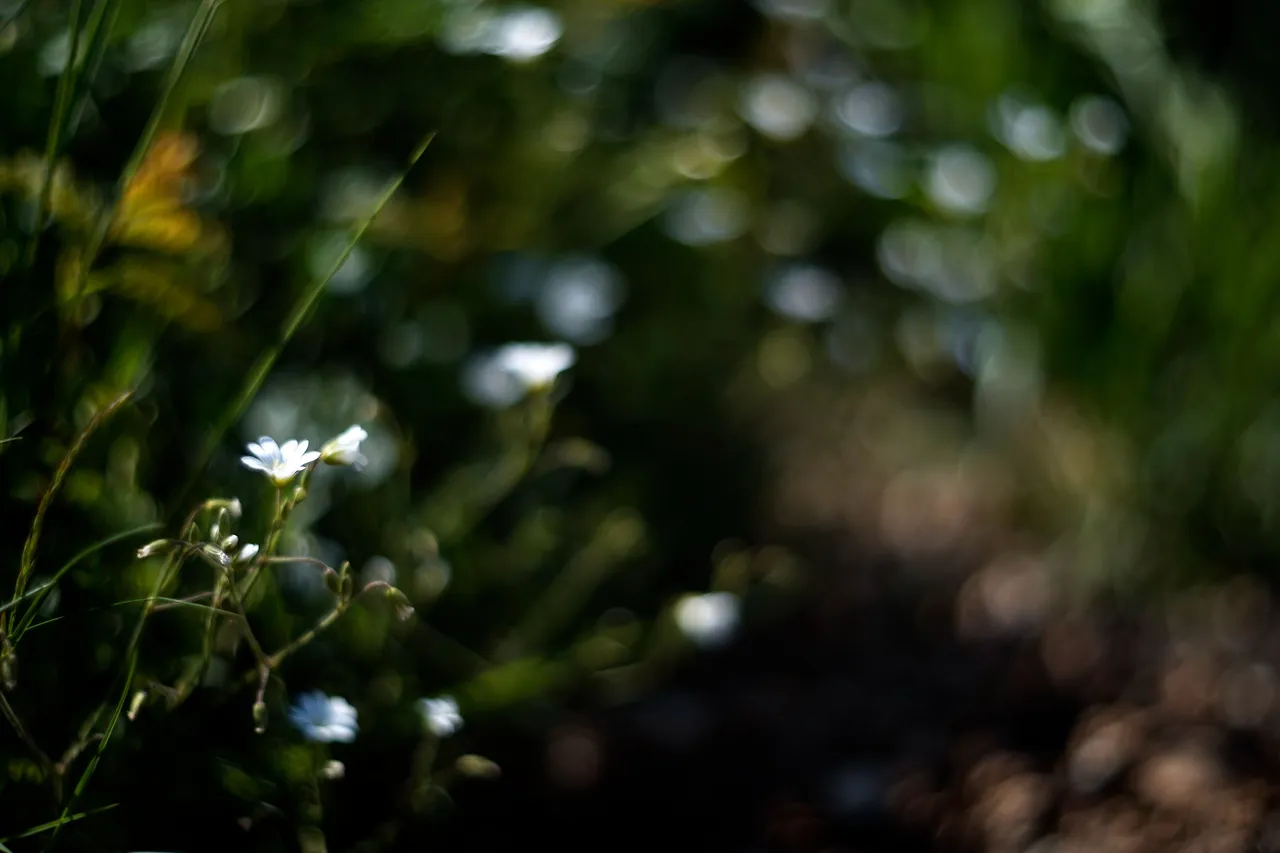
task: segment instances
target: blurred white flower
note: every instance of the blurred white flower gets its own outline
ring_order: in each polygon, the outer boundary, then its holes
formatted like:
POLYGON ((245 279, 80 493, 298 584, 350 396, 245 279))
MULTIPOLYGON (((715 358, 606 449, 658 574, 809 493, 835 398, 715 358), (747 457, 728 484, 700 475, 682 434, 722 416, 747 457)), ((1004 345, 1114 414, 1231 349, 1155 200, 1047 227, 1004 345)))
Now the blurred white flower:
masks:
POLYGON ((341 434, 323 445, 320 452, 320 458, 328 465, 349 465, 358 471, 363 469, 369 460, 359 452, 360 443, 368 438, 368 433, 360 425, 353 425, 341 434))
POLYGON ((322 455, 317 451, 307 451, 308 441, 289 440, 281 446, 268 436, 263 436, 255 443, 248 443, 247 448, 252 455, 241 457, 242 464, 249 469, 263 472, 278 488, 287 485, 301 471, 322 455))
POLYGON ((560 374, 575 364, 577 358, 575 350, 570 345, 563 343, 544 344, 538 343, 515 343, 503 346, 493 356, 493 366, 517 379, 528 390, 540 389, 551 385, 560 374))
POLYGON ((712 592, 699 595, 687 595, 675 605, 674 616, 678 627, 688 638, 699 645, 708 646, 720 645, 730 637, 736 628, 739 618, 740 603, 737 596, 729 592, 712 592))
POLYGON ((248 562, 256 556, 259 550, 259 545, 251 543, 247 543, 240 548, 233 561, 236 564, 243 564, 248 562))
POLYGON ((563 24, 559 16, 551 10, 539 7, 523 7, 512 9, 490 20, 486 28, 483 48, 485 52, 517 62, 525 62, 539 57, 554 47, 563 34, 563 24))
POLYGON ((346 700, 340 697, 330 697, 320 691, 312 691, 299 696, 289 712, 289 719, 307 739, 316 742, 352 742, 358 730, 356 709, 346 700))
POLYGON ((463 727, 463 721, 457 703, 451 695, 434 698, 424 698, 419 700, 418 707, 427 729, 439 737, 448 737, 463 727))
POLYGON ((799 138, 807 131, 816 116, 818 107, 817 100, 809 90, 784 74, 760 74, 744 84, 740 94, 738 111, 744 119, 763 135, 776 140, 785 142, 799 138))

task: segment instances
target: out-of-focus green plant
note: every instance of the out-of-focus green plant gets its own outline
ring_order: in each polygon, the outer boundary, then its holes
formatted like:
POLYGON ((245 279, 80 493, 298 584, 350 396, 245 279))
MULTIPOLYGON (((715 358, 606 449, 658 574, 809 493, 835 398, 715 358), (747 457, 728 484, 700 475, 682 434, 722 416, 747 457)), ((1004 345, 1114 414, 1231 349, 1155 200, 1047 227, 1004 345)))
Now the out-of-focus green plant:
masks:
MULTIPOLYGON (((449 786, 496 773, 484 737, 546 723, 566 696, 624 701, 656 683, 693 642, 714 646, 756 605, 766 612, 800 586, 794 560, 777 550, 715 547, 760 521, 769 500, 735 411, 767 412, 815 377, 867 397, 893 382, 931 415, 896 412, 897 464, 922 466, 951 443, 1017 459, 1025 523, 1059 544, 1068 578, 1102 583, 1204 570, 1207 555, 1268 556, 1276 511, 1275 337, 1270 319, 1275 140, 1244 119, 1230 92, 1167 51, 1158 19, 1140 2, 897 0, 512 4, 490 0, 299 3, 0 0, 0 513, 37 523, 0 545, 16 590, 3 617, 8 776, 0 773, 0 833, 35 828, 69 846, 95 835, 126 846, 150 803, 215 802, 215 818, 173 816, 173 839, 197 826, 241 846, 318 845, 321 808, 334 846, 408 838, 449 786), (252 490, 234 445, 268 435, 321 442, 356 422, 367 430, 364 472, 309 477, 304 501, 252 490), (160 524, 183 550, 226 540, 173 524, 209 493, 244 497, 237 533, 264 550, 230 576, 196 560, 165 578, 162 559, 134 561, 127 552, 160 524), (281 662, 304 728, 283 724, 285 700, 266 682, 267 732, 252 733, 263 662, 337 612, 322 568, 347 566, 353 590, 384 582, 401 590, 416 613, 403 623, 386 607, 352 607, 281 662), (542 338, 571 342, 579 360, 551 390, 528 395, 506 342, 542 338), (359 748, 303 742, 301 731, 347 732, 359 717, 359 748), (425 129, 439 129, 427 163, 396 183, 425 129), (60 780, 76 778, 96 767, 77 805, 60 780)), ((868 498, 863 517, 821 521, 875 530, 883 515, 868 498)), ((831 445, 882 439, 876 424, 857 423, 831 445)), ((811 478, 844 495, 865 484, 853 474, 811 478)))
MULTIPOLYGON (((549 443, 559 377, 577 358, 568 344, 510 344, 493 352, 486 366, 512 393, 499 422, 497 455, 461 465, 381 523, 408 530, 404 548, 423 565, 398 586, 384 571, 318 556, 308 535, 339 486, 314 472, 320 464, 386 469, 391 463, 360 447, 370 433, 355 425, 313 452, 305 440, 251 442, 242 466, 265 474, 272 486, 267 523, 249 543, 257 502, 217 498, 198 503, 171 535, 137 547, 137 563, 121 572, 117 543, 156 531, 197 485, 328 287, 346 271, 360 240, 401 183, 391 180, 295 298, 274 340, 268 338, 240 380, 217 390, 200 377, 199 408, 214 413, 188 443, 184 469, 162 473, 154 492, 140 480, 141 456, 168 439, 147 433, 163 400, 156 382, 186 383, 201 373, 197 362, 176 357, 167 324, 215 354, 240 346, 223 287, 233 256, 228 231, 191 202, 201 158, 197 140, 179 121, 202 79, 192 74, 206 33, 246 23, 238 4, 204 0, 196 6, 142 133, 112 193, 74 174, 63 153, 94 109, 96 79, 118 38, 115 26, 139 13, 126 2, 75 0, 43 154, 19 152, 0 163, 6 250, 17 239, 21 251, 4 255, 0 406, 4 471, 17 506, 36 498, 31 531, 13 557, 14 595, 0 610, 0 707, 25 757, 9 754, 0 844, 38 835, 57 843, 65 826, 103 814, 86 800, 121 802, 128 813, 140 809, 108 769, 118 749, 137 753, 190 711, 208 720, 210 704, 228 700, 241 709, 227 725, 253 730, 266 746, 197 740, 180 749, 209 749, 187 769, 217 761, 220 788, 251 811, 247 823, 285 813, 303 850, 324 849, 322 787, 347 773, 325 744, 352 742, 360 730, 358 708, 372 701, 376 718, 406 705, 417 724, 397 723, 397 741, 418 741, 401 798, 382 811, 368 844, 390 846, 406 820, 431 809, 452 779, 493 778, 499 765, 474 753, 453 755, 440 742, 460 729, 466 714, 491 712, 567 689, 593 673, 636 660, 640 636, 634 627, 581 628, 607 578, 646 549, 647 528, 635 510, 602 506, 538 595, 504 602, 491 656, 475 653, 416 617, 451 581, 444 554, 474 546, 481 526, 530 479, 551 480, 578 469, 601 471, 603 452, 584 440, 549 443), (304 677, 360 692, 357 704, 322 691, 293 691, 293 702, 273 689, 283 671, 322 648, 352 650, 353 658, 321 677, 299 662, 304 677), (387 653, 406 632, 425 632, 429 653, 446 668, 428 680, 452 692, 410 700, 416 660, 387 653), (39 569, 44 552, 81 544, 65 500, 114 530, 45 577, 39 569), (391 612, 350 610, 360 596, 382 592, 391 612), (356 675, 362 665, 376 668, 371 699, 356 675), (288 725, 273 725, 273 706, 288 706, 288 725), (121 533, 121 521, 146 522, 121 533), (316 613, 318 589, 329 602, 316 613)), ((578 536, 547 525, 550 502, 516 526, 515 541, 526 571, 545 570, 578 536)), ((4 33, 44 20, 42 7, 16 10, 4 33)), ((722 631, 736 619, 736 600, 722 598, 712 620, 722 631)))

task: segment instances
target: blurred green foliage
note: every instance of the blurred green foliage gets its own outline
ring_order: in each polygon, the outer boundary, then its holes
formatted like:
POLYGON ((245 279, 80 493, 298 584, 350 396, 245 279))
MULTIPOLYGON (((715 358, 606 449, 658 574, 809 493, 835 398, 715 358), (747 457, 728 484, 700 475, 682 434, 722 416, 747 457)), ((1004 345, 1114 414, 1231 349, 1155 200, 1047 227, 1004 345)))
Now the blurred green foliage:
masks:
MULTIPOLYGON (((1280 368, 1273 281, 1280 259, 1267 237, 1280 196, 1273 130, 1248 118, 1250 66, 1237 58, 1229 86, 1201 70, 1194 50, 1171 54, 1160 17, 1137 0, 757 0, 566 0, 534 6, 475 0, 141 2, 137 0, 0 0, 0 438, 5 578, 20 576, 27 527, 61 465, 65 474, 44 518, 31 584, 98 540, 147 523, 172 524, 209 495, 242 499, 246 542, 268 531, 272 493, 236 460, 260 434, 322 442, 354 422, 369 429, 364 473, 318 476, 284 532, 284 547, 404 588, 418 615, 400 625, 387 607, 356 608, 286 668, 290 692, 313 688, 348 697, 361 713, 358 747, 342 752, 350 798, 313 791, 323 758, 284 723, 286 696, 273 694, 268 734, 254 735, 245 690, 203 690, 171 715, 147 707, 118 729, 78 807, 121 806, 60 828, 59 844, 84 850, 149 845, 315 848, 322 824, 336 849, 419 837, 436 805, 422 771, 547 724, 565 702, 622 701, 647 688, 683 650, 680 594, 707 587, 771 605, 800 583, 791 558, 731 544, 769 529, 758 440, 743 418, 808 382, 862 391, 887 377, 962 413, 966 436, 1027 466, 1027 523, 1076 546, 1065 570, 1091 582, 1163 581, 1225 562, 1267 566, 1280 513, 1280 416, 1272 379, 1280 368), (569 340, 579 359, 543 410, 514 393, 487 354, 512 339, 569 340), (446 691, 458 696, 468 728, 434 755, 413 702, 446 691), (309 298, 425 134, 434 142, 311 307, 309 298), (91 433, 85 426, 125 389, 134 397, 91 433), (225 436, 220 428, 247 388, 252 403, 225 436)), ((141 541, 110 544, 76 562, 40 607, 50 622, 24 640, 10 697, 27 731, 4 733, 0 838, 55 817, 61 807, 25 739, 58 756, 121 673, 125 639, 160 567, 131 559, 141 541)), ((256 632, 277 647, 320 617, 315 571, 282 565, 248 602, 256 632)), ((180 659, 197 653, 203 619, 174 610, 149 621, 138 662, 140 683, 170 683, 180 659)), ((239 679, 248 652, 221 643, 213 687, 239 679)))

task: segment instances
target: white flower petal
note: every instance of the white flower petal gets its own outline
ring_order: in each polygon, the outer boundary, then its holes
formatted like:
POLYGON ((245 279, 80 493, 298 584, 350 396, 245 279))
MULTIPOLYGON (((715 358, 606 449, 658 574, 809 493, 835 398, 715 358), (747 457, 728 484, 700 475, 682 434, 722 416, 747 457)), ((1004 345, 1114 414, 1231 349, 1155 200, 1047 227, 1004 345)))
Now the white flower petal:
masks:
POLYGON ((500 348, 493 356, 493 362, 498 368, 514 377, 529 390, 544 387, 554 382, 560 374, 577 362, 576 352, 570 345, 563 343, 544 344, 534 343, 513 343, 500 348))
POLYGON ((243 456, 240 461, 246 467, 253 470, 265 472, 269 472, 270 469, 260 459, 250 456, 243 456))

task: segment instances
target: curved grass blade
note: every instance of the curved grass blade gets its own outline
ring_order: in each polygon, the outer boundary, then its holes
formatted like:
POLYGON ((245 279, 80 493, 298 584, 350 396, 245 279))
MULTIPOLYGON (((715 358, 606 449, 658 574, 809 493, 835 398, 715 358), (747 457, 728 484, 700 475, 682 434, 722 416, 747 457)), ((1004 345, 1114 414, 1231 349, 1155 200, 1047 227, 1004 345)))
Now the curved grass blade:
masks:
POLYGON ((135 148, 118 179, 112 202, 103 213, 88 243, 80 270, 76 291, 80 292, 105 241, 115 214, 116 206, 125 188, 134 178, 154 140, 184 73, 207 31, 214 17, 225 0, 202 0, 188 27, 163 84, 160 95, 135 148))
MULTIPOLYGON (((70 810, 83 793, 94 773, 125 707, 136 670, 138 656, 136 638, 140 633, 145 618, 139 621, 128 657, 128 663, 123 678, 123 687, 111 717, 92 756, 78 780, 76 786, 61 815, 52 825, 53 835, 46 846, 46 850, 54 844, 62 825, 71 821, 70 810)), ((80 813, 89 814, 93 812, 80 813)))
POLYGON ((51 198, 56 159, 61 146, 63 133, 70 110, 73 87, 76 75, 82 29, 80 22, 83 0, 73 0, 70 16, 70 41, 67 62, 60 75, 55 95, 54 113, 51 117, 46 137, 44 169, 35 213, 36 219, 28 238, 24 258, 24 267, 29 271, 34 264, 41 236, 44 229, 51 198))
POLYGON ((115 602, 107 607, 114 607, 151 602, 155 602, 176 607, 189 607, 231 617, 239 618, 239 614, 226 610, 186 599, 157 596, 153 598, 144 598, 125 600, 115 602))
POLYGON ((239 618, 239 614, 226 610, 183 599, 178 599, 163 597, 157 597, 153 599, 145 598, 120 601, 100 608, 93 608, 80 613, 55 617, 29 625, 28 630, 33 630, 74 616, 97 612, 107 609, 131 604, 146 603, 152 601, 172 607, 190 607, 212 612, 217 615, 239 618))
POLYGON ((122 4, 119 0, 100 0, 91 13, 86 28, 89 39, 83 71, 76 82, 76 92, 64 134, 67 139, 73 138, 82 118, 86 107, 90 99, 91 88, 104 59, 107 46, 122 4))
POLYGON ((41 584, 41 585, 27 591, 21 596, 11 600, 0 606, 0 613, 6 612, 14 607, 46 590, 48 584, 41 584))
POLYGON ((412 153, 404 169, 388 186, 365 217, 355 225, 343 250, 323 277, 315 279, 299 297, 282 326, 278 340, 264 352, 250 370, 245 385, 229 407, 225 411, 205 441, 192 467, 192 472, 175 505, 184 506, 197 478, 203 471, 217 446, 231 426, 243 415, 281 353, 318 301, 326 286, 341 269, 365 233, 416 164, 434 137, 434 132, 425 137, 412 153))
POLYGON ((47 754, 36 743, 24 725, 5 695, 0 690, 0 711, 10 724, 19 738, 33 755, 43 772, 50 775, 53 771, 53 765, 47 754))
POLYGON ((0 839, 0 846, 5 842, 21 839, 56 829, 65 824, 102 813, 118 807, 119 803, 87 810, 73 815, 65 815, 55 820, 35 826, 16 834, 0 839))
MULTIPOLYGON (((10 641, 14 647, 19 643, 25 631, 29 629, 45 597, 51 589, 66 573, 83 559, 112 544, 139 534, 159 529, 163 526, 159 522, 155 522, 112 535, 92 544, 76 554, 60 567, 50 580, 31 592, 36 597, 15 629, 10 641)), ((0 611, 6 610, 23 599, 17 599, 0 607, 0 611)))
POLYGON ((23 0, 0 21, 0 35, 24 13, 31 4, 32 0, 23 0))
MULTIPOLYGON (((184 559, 181 554, 174 554, 160 573, 144 608, 137 621, 124 654, 127 663, 120 677, 120 692, 110 719, 104 730, 91 758, 82 772, 72 793, 65 804, 61 817, 66 818, 89 784, 106 749, 127 702, 136 672, 141 638, 148 618, 154 610, 155 602, 171 578, 180 568, 184 559)), ((58 825, 45 848, 51 847, 56 840, 61 824, 58 825)), ((84 731, 85 738, 91 726, 95 724, 99 714, 96 713, 84 731)), ((80 742, 87 742, 83 736, 80 742)))
MULTIPOLYGON (((39 502, 34 520, 23 548, 18 576, 15 584, 13 600, 21 599, 34 569, 36 552, 46 513, 76 458, 83 449, 89 437, 131 398, 134 391, 130 390, 123 393, 94 415, 82 430, 60 463, 51 483, 39 502)), ((0 634, 8 626, 8 612, 0 612, 0 634)))

